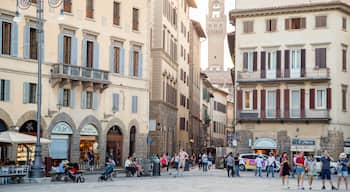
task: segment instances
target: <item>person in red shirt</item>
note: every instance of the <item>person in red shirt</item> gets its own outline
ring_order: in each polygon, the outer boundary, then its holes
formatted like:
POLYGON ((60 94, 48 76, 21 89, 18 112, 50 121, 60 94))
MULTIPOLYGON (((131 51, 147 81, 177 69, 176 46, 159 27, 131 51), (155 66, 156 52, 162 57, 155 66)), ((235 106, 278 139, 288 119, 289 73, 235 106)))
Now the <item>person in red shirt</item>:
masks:
POLYGON ((296 171, 297 179, 298 189, 304 190, 303 181, 304 183, 305 166, 305 161, 304 152, 300 151, 296 159, 295 158, 296 171))

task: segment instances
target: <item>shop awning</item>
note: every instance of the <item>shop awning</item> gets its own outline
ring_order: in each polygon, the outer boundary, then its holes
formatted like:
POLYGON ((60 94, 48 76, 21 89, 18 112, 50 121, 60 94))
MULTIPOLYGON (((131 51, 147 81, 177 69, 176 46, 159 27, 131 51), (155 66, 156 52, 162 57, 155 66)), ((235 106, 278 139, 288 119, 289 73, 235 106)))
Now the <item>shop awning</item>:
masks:
MULTIPOLYGON (((22 133, 11 131, 3 131, 5 132, 0 132, 0 143, 20 144, 32 144, 36 143, 37 139, 35 136, 27 135, 22 133)), ((46 144, 51 143, 51 140, 43 138, 40 139, 41 144, 46 144)))
POLYGON ((253 146, 253 149, 276 149, 277 147, 277 142, 270 138, 260 138, 256 140, 253 146))

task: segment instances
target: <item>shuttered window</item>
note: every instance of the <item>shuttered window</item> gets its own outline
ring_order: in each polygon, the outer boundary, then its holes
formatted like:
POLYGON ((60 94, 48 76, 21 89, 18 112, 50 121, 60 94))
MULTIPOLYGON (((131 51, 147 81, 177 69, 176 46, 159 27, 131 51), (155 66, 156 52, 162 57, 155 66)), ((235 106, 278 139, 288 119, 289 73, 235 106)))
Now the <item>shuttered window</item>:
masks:
POLYGON ((132 28, 133 30, 138 31, 139 29, 139 9, 135 8, 133 8, 132 21, 132 28))
POLYGON ((63 4, 64 2, 64 12, 66 12, 71 13, 72 11, 72 0, 64 0, 63 4))
POLYGON ((86 109, 92 109, 93 103, 93 92, 87 91, 86 94, 86 109))
POLYGON ((346 31, 347 29, 347 20, 344 16, 342 19, 342 29, 346 31))
POLYGON ((121 62, 120 57, 120 48, 118 47, 114 47, 114 73, 120 73, 120 60, 121 62))
POLYGON ((325 48, 316 48, 315 51, 315 55, 316 67, 319 68, 326 68, 327 66, 327 62, 326 53, 327 49, 325 48))
POLYGON ((4 22, 3 20, 2 25, 2 49, 1 53, 5 55, 10 55, 11 53, 11 38, 12 24, 8 22, 4 22))
POLYGON ((262 89, 260 93, 261 94, 261 98, 260 103, 261 104, 260 107, 261 113, 260 111, 260 116, 261 118, 265 118, 266 116, 266 90, 262 89))
POLYGON ((114 112, 118 112, 119 110, 120 100, 119 102, 120 98, 120 95, 116 93, 112 95, 112 111, 114 112))
POLYGON ((326 102, 327 104, 326 95, 326 90, 324 89, 317 89, 316 92, 316 99, 315 97, 316 105, 316 109, 326 109, 326 102))
POLYGON ((86 67, 89 68, 93 68, 94 52, 94 43, 91 41, 87 41, 86 49, 87 48, 85 51, 86 51, 86 62, 87 60, 86 67))
POLYGON ((93 0, 86 0, 86 17, 89 18, 93 18, 94 16, 94 7, 93 2, 94 4, 93 0))
POLYGON ((33 104, 37 102, 36 101, 37 85, 34 83, 30 83, 26 82, 24 83, 23 98, 23 103, 29 103, 33 104))
POLYGON ((273 32, 277 31, 277 19, 269 19, 267 20, 266 21, 266 31, 269 32, 273 32))
POLYGON ((32 59, 37 59, 38 57, 38 52, 37 35, 37 30, 34 28, 30 28, 29 45, 29 58, 32 59))
POLYGON ((250 91, 244 91, 243 100, 243 109, 246 110, 252 110, 252 102, 253 104, 252 99, 253 99, 252 96, 252 92, 250 91))
POLYGON ((134 51, 133 54, 133 64, 132 62, 133 68, 133 76, 137 77, 138 76, 138 72, 139 66, 138 67, 139 61, 139 53, 138 51, 134 51))
POLYGON ((243 70, 245 71, 252 72, 256 70, 257 66, 256 67, 257 63, 257 52, 244 52, 243 55, 243 70))
POLYGON ((183 117, 182 116, 179 120, 180 128, 181 130, 185 130, 186 126, 186 119, 183 117))
POLYGON ((342 111, 345 112, 347 111, 347 86, 344 86, 343 84, 342 89, 342 94, 341 92, 342 96, 342 111))
POLYGON ((63 60, 64 64, 71 64, 72 52, 72 37, 68 36, 64 36, 63 39, 63 60))
POLYGON ((10 81, 8 80, 0 79, 0 101, 9 101, 10 99, 10 81))
POLYGON ((114 2, 113 5, 113 24, 116 25, 120 25, 120 3, 118 2, 114 2))
POLYGON ((315 28, 318 28, 327 27, 327 16, 316 16, 315 19, 315 28))
POLYGON ((66 107, 70 107, 70 98, 71 96, 70 89, 63 89, 63 106, 66 107))
POLYGON ((306 18, 289 18, 285 20, 285 29, 287 30, 304 29, 306 28, 306 18))
POLYGON ((343 71, 347 71, 347 50, 348 49, 344 48, 342 50, 342 69, 343 71))
POLYGON ((244 22, 243 23, 243 33, 253 33, 254 31, 254 22, 252 21, 246 21, 244 22))
POLYGON ((137 113, 138 111, 138 97, 136 96, 132 96, 132 107, 131 105, 132 109, 131 111, 133 112, 131 113, 137 113))

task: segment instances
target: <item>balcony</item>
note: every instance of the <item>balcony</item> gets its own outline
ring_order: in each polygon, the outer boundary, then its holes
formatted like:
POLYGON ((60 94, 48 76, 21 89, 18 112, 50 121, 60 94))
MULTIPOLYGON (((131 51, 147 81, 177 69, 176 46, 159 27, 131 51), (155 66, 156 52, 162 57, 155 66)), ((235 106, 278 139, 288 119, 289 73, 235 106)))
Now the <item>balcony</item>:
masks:
POLYGON ((82 67, 80 66, 61 64, 54 64, 51 71, 52 87, 54 87, 59 83, 64 85, 65 84, 69 83, 73 86, 82 84, 83 86, 88 87, 92 87, 98 89, 103 90, 108 87, 108 86, 111 82, 109 80, 109 72, 107 71, 100 70, 82 67))
POLYGON ((238 71, 237 78, 237 82, 240 83, 266 82, 287 81, 326 81, 330 80, 330 72, 329 68, 310 68, 305 70, 294 70, 286 69, 282 71, 269 71, 267 70, 250 72, 246 71, 238 71))
POLYGON ((238 112, 237 116, 237 120, 240 122, 282 122, 280 123, 287 122, 303 122, 307 123, 312 122, 325 122, 325 123, 331 120, 328 110, 310 110, 300 111, 300 109, 291 109, 290 111, 286 112, 281 111, 280 113, 276 113, 276 110, 267 110, 267 112, 260 112, 256 110, 252 111, 242 111, 238 112))

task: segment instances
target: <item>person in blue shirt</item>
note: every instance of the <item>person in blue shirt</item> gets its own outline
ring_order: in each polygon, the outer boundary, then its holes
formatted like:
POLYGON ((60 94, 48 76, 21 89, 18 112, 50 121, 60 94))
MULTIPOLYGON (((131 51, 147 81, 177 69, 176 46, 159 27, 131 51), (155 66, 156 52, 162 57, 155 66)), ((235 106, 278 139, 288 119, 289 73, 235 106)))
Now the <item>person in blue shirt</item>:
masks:
POLYGON ((338 189, 339 189, 342 178, 344 179, 344 180, 346 191, 348 191, 348 180, 347 182, 348 173, 349 159, 348 159, 346 154, 345 153, 341 153, 339 156, 338 162, 337 163, 338 181, 337 185, 338 189))

